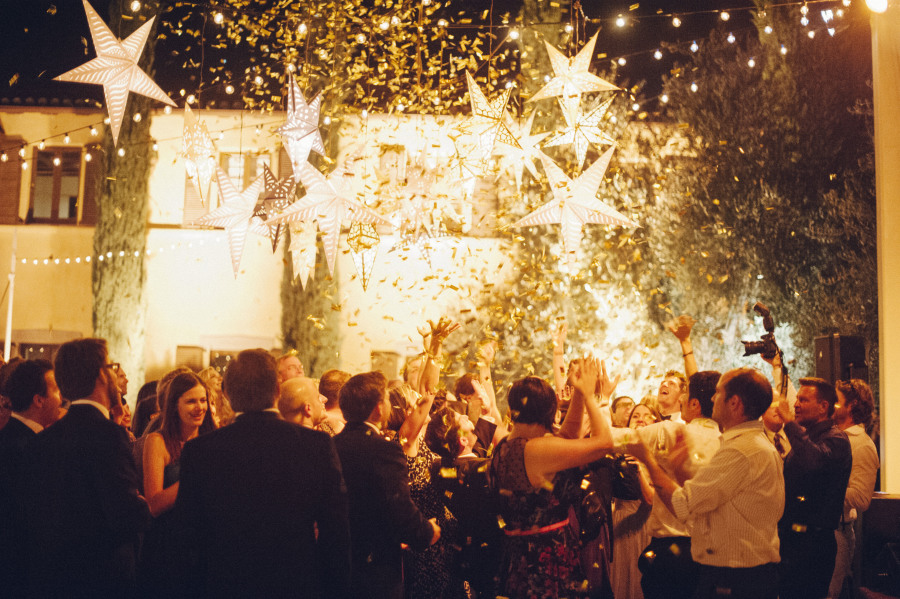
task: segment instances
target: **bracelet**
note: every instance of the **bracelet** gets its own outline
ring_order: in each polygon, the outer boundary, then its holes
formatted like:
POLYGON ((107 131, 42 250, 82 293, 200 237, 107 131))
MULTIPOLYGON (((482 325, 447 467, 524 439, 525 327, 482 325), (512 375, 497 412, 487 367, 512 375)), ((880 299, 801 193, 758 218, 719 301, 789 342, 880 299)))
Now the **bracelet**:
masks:
POLYGON ((690 351, 686 353, 683 353, 683 357, 687 357, 688 355, 692 355, 693 353, 693 351, 690 351))

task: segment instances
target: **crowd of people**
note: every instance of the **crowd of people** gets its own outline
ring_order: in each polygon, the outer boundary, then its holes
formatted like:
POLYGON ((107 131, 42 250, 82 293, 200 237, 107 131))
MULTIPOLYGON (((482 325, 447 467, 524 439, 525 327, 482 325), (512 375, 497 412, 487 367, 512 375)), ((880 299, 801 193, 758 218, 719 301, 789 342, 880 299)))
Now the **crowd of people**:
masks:
POLYGON ((9 597, 76 597, 599 598, 838 598, 847 596, 858 518, 871 501, 880 462, 870 435, 875 404, 866 382, 800 378, 798 392, 783 374, 780 355, 768 356, 774 384, 760 370, 700 371, 691 344, 692 319, 683 315, 669 325, 682 349, 685 372, 667 371, 656 392, 638 400, 615 394, 619 378, 592 356, 565 362, 565 327, 554 334, 552 383, 533 375, 514 382, 506 393, 507 413, 501 415, 490 371, 497 345, 482 343, 476 370, 457 379, 452 389, 441 387, 442 345, 459 326, 444 318, 423 328, 424 352, 407 363, 401 380, 388 380, 382 372, 348 373, 334 368, 309 379, 294 351, 277 358, 261 348, 241 351, 223 373, 179 367, 139 389, 133 419, 127 403, 128 379, 121 365, 111 361, 104 339, 81 339, 62 344, 54 360, 15 360, 0 368, 0 390, 9 409, 0 413, 0 589, 9 597))

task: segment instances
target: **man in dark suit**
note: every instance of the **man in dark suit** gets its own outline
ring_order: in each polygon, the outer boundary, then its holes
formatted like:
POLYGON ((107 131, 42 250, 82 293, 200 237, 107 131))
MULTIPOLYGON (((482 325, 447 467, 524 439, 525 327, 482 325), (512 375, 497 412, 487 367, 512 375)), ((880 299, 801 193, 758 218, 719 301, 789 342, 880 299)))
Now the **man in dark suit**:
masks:
POLYGON ((179 489, 175 510, 182 522, 197 533, 200 557, 206 560, 205 571, 199 572, 200 593, 212 597, 346 597, 350 574, 349 531, 347 517, 347 496, 333 443, 327 434, 284 421, 275 407, 279 392, 275 359, 263 349, 242 351, 226 370, 222 388, 238 415, 232 424, 187 442, 182 452, 179 489))
POLYGON ((381 372, 370 372, 351 377, 340 391, 339 404, 347 423, 343 431, 334 438, 343 469, 350 501, 350 521, 352 545, 352 593, 354 597, 379 598, 399 598, 403 596, 401 543, 413 550, 421 550, 436 542, 440 536, 440 527, 432 520, 426 520, 411 500, 406 459, 399 445, 385 440, 381 432, 391 412, 386 379, 381 372))
POLYGON ((21 501, 27 523, 26 537, 30 584, 36 596, 75 597, 123 596, 133 591, 137 537, 150 524, 147 503, 138 495, 136 475, 125 430, 109 419, 110 404, 121 401, 116 381, 117 364, 109 364, 106 341, 102 339, 81 339, 62 344, 55 359, 55 374, 62 396, 73 400, 66 415, 57 423, 37 435, 28 445, 23 465, 26 476, 22 476, 21 501))
POLYGON ((7 382, 3 394, 9 398, 12 410, 10 421, 0 432, 0 587, 14 596, 24 592, 26 580, 24 574, 26 565, 23 544, 23 519, 14 500, 17 494, 15 487, 21 475, 20 469, 26 444, 45 428, 59 419, 61 398, 50 362, 45 360, 28 360, 17 365, 7 382))

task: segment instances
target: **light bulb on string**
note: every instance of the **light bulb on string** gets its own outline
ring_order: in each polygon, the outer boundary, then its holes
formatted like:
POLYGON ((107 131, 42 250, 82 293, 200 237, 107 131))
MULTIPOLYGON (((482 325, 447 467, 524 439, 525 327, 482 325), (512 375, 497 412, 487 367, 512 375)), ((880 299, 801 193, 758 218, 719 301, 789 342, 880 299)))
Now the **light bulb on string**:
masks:
POLYGON ((130 8, 132 12, 139 12, 141 8, 141 3, 137 0, 133 0, 130 5, 130 8))
POLYGON ((771 25, 766 25, 764 28, 764 32, 767 34, 771 34, 773 31, 773 29, 771 25))
POLYGON ((92 156, 90 152, 86 152, 84 158, 85 162, 91 162, 92 158, 92 156))
POLYGON ((391 24, 387 21, 383 21, 379 24, 379 28, 383 31, 387 31, 391 24))
POLYGON ((299 35, 304 35, 307 33, 308 29, 307 25, 305 23, 301 23, 298 27, 297 31, 299 35))
POLYGON ((67 132, 64 137, 64 142, 65 144, 69 144, 71 140, 70 141, 70 136, 67 132))
POLYGON ((117 151, 118 156, 120 157, 124 157, 125 155, 125 149, 123 148, 119 148, 117 151))
POLYGON ((620 57, 617 61, 618 65, 621 66, 625 66, 626 62, 627 62, 625 58, 624 57, 620 57))
POLYGON ((61 160, 59 156, 55 156, 52 161, 54 166, 60 166, 61 162, 61 160))
POLYGON ((2 152, 4 153, 0 154, 0 162, 4 162, 4 163, 8 161, 8 156, 6 152, 2 152))
POLYGON ((366 42, 366 38, 365 34, 361 33, 359 33, 356 37, 357 42, 361 44, 363 44, 366 42))
POLYGON ((781 44, 780 49, 780 51, 782 55, 786 55, 787 53, 787 49, 785 45, 783 44, 781 44))
POLYGON ((221 25, 224 21, 224 17, 223 13, 220 12, 216 12, 213 17, 214 23, 221 25))
POLYGON ((172 113, 172 107, 168 105, 163 108, 164 114, 168 115, 172 113))
POLYGON ((446 28, 449 24, 447 20, 442 18, 437 21, 437 25, 442 28, 446 28))
POLYGON ((25 146, 23 146, 19 149, 18 153, 20 157, 21 158, 25 158, 26 152, 25 146))
POLYGON ((640 105, 636 102, 632 104, 632 110, 635 112, 639 111, 640 107, 640 105))
POLYGON ((800 9, 801 14, 805 16, 806 15, 808 14, 809 10, 808 6, 805 4, 803 4, 800 9))
POLYGON ((728 11, 724 11, 720 13, 720 17, 722 21, 728 21, 730 18, 730 14, 728 11))
POLYGON ((696 82, 692 82, 690 86, 691 91, 696 93, 698 91, 699 87, 697 83, 696 82))
POLYGON ((625 26, 626 24, 626 20, 624 16, 620 14, 621 15, 618 15, 615 22, 617 26, 621 28, 625 26))
POLYGON ((815 35, 815 31, 814 30, 810 30, 807 34, 810 39, 814 39, 815 35))
POLYGON ((672 25, 677 28, 681 26, 682 22, 680 18, 676 16, 672 18, 672 25))
POLYGON ((573 32, 574 29, 572 25, 570 24, 566 24, 564 28, 564 31, 569 34, 573 32))
POLYGON ((38 149, 40 150, 44 150, 45 146, 45 142, 46 141, 42 140, 38 143, 38 149))
POLYGON ((736 39, 733 33, 730 32, 726 38, 728 43, 733 44, 736 40, 736 39))
POLYGON ((802 16, 800 20, 801 25, 804 27, 808 26, 809 22, 809 20, 806 16, 802 16))
POLYGON ((662 50, 656 49, 653 55, 656 60, 661 60, 663 56, 663 55, 661 51, 662 50))
POLYGON ((756 63, 755 58, 751 57, 748 61, 747 63, 750 68, 754 68, 756 65, 756 63))
POLYGON ((22 162, 21 166, 23 171, 28 169, 28 162, 22 162))
POLYGON ((133 116, 133 121, 137 123, 141 121, 142 119, 142 115, 139 113, 135 113, 133 116))
POLYGON ((154 142, 152 145, 152 149, 153 151, 157 151, 159 150, 159 146, 158 142, 154 142))
POLYGON ((90 134, 92 137, 96 137, 98 135, 98 131, 95 126, 91 126, 90 130, 90 134))
POLYGON ((514 29, 510 30, 509 35, 510 39, 515 40, 519 39, 520 35, 518 30, 517 29, 514 29))
POLYGON ((235 89, 233 85, 229 84, 230 85, 226 85, 225 90, 226 94, 231 95, 234 93, 235 89))
POLYGON ((695 41, 694 40, 690 46, 690 48, 691 52, 695 53, 699 50, 699 46, 697 42, 695 41))
POLYGON ((666 102, 667 104, 669 100, 669 96, 666 94, 662 94, 660 97, 660 101, 665 104, 666 102))

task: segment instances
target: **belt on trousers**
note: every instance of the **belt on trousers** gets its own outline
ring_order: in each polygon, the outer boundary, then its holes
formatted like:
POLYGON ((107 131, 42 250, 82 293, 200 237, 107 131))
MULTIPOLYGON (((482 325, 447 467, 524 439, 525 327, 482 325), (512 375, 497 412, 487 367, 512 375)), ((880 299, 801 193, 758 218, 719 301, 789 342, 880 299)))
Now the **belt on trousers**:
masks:
POLYGON ((564 527, 569 524, 569 520, 567 519, 543 527, 525 530, 504 530, 506 536, 527 536, 541 534, 557 530, 564 527))

